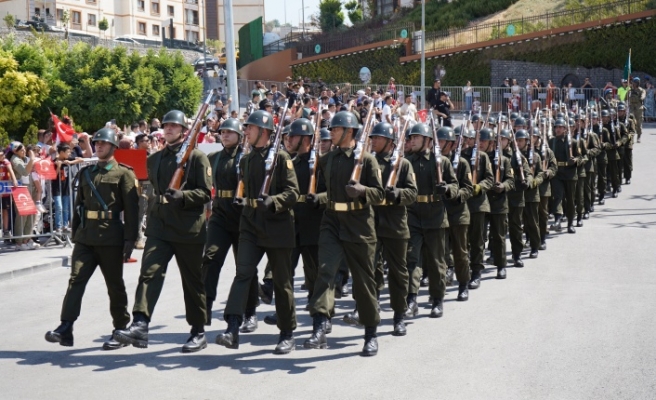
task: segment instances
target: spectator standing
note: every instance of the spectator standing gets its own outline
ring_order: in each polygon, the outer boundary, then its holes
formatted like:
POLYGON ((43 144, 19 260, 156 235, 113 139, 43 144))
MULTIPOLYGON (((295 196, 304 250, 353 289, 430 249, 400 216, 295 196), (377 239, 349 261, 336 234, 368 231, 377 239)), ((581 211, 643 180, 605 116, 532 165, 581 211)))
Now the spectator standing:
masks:
POLYGON ((617 88, 617 97, 620 101, 625 102, 627 98, 627 93, 628 93, 630 89, 628 85, 628 81, 626 79, 622 79, 621 82, 621 87, 617 88))
POLYGON ((57 154, 55 161, 57 176, 51 183, 51 191, 55 210, 54 220, 56 233, 67 232, 69 228, 71 206, 70 202, 69 181, 70 174, 69 159, 71 153, 71 149, 69 145, 61 142, 56 148, 57 154))
POLYGON ((463 89, 463 94, 465 98, 465 111, 472 111, 473 97, 473 88, 470 81, 467 81, 467 82, 463 89))
POLYGON ((513 111, 517 111, 516 112, 520 110, 521 102, 521 87, 518 83, 516 79, 512 79, 512 85, 511 89, 512 93, 512 100, 511 98, 512 107, 513 111))
POLYGON ((384 100, 384 104, 382 110, 382 122, 386 122, 392 124, 392 108, 391 104, 393 99, 391 95, 387 95, 384 100))
POLYGON ((647 80, 646 85, 646 95, 644 103, 645 109, 644 117, 645 115, 645 120, 650 121, 656 119, 656 91, 653 84, 647 80))
MULTIPOLYGON (((10 224, 10 212, 9 212, 11 205, 10 193, 1 195, 0 200, 0 207, 2 214, 2 220, 3 238, 7 239, 11 237, 10 224)), ((0 150, 0 181, 11 181, 15 189, 18 185, 18 182, 14 174, 11 163, 7 160, 4 152, 0 150)))
POLYGON ((393 97, 396 93, 395 79, 392 77, 391 77, 388 84, 387 88, 387 92, 389 92, 393 97))
POLYGON ((413 121, 418 121, 417 112, 416 106, 412 102, 412 95, 408 92, 405 96, 405 101, 402 106, 398 108, 398 113, 401 118, 406 117, 413 121))
POLYGON ((584 83, 581 88, 583 92, 586 104, 587 105, 593 96, 593 90, 594 88, 591 82, 589 77, 586 77, 584 83))
POLYGON ((576 88, 572 86, 574 85, 570 82, 567 87, 568 93, 569 106, 571 110, 573 108, 574 104, 577 104, 576 93, 576 88))
POLYGON ((436 109, 437 105, 440 100, 440 93, 442 93, 441 88, 441 83, 440 79, 435 79, 432 88, 428 91, 426 101, 430 108, 436 109))
POLYGON ((436 113, 442 122, 442 126, 452 127, 451 117, 450 116, 451 110, 453 106, 449 97, 445 92, 440 92, 440 99, 436 107, 436 113))
MULTIPOLYGON (((35 154, 31 151, 28 152, 25 146, 21 143, 16 141, 10 144, 10 151, 8 155, 17 180, 19 180, 22 186, 26 186, 33 199, 38 199, 32 175, 35 159, 35 154)), ((17 214, 14 227, 14 237, 25 236, 31 236, 34 225, 34 215, 21 216, 17 214)), ((17 238, 16 243, 19 250, 33 250, 41 247, 29 238, 27 238, 17 238)))

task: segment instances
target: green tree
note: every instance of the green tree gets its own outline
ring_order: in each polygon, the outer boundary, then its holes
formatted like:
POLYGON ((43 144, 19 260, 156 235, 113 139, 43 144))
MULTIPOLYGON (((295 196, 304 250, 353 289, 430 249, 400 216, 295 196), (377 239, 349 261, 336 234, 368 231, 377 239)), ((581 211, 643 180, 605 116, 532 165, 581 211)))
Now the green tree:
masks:
POLYGON ((99 30, 102 31, 105 36, 106 36, 106 32, 109 28, 109 23, 108 21, 104 16, 103 19, 99 21, 98 26, 99 30))
POLYGON ((68 41, 68 25, 70 21, 70 10, 66 9, 64 9, 60 20, 61 22, 64 26, 65 32, 64 39, 68 41))
POLYGON ((7 14, 3 19, 6 24, 7 28, 11 30, 12 29, 14 28, 15 24, 15 17, 11 14, 7 14))
POLYGON ((328 32, 336 30, 342 27, 345 17, 341 9, 342 5, 341 0, 321 0, 319 6, 319 26, 323 32, 328 32))
POLYGON ((345 9, 347 10, 347 14, 352 24, 355 24, 363 20, 363 12, 362 8, 360 4, 357 0, 352 0, 344 4, 345 9))
POLYGON ((25 132, 25 133, 22 139, 22 143, 26 145, 32 144, 36 144, 38 141, 38 129, 39 129, 36 125, 32 124, 31 123, 25 132))

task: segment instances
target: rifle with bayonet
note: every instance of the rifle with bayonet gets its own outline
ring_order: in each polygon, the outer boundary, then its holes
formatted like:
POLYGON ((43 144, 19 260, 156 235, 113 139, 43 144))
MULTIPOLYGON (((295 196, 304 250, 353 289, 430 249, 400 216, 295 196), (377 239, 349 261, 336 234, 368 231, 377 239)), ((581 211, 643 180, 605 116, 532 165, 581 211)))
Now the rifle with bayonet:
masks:
POLYGON ((404 157, 405 131, 409 123, 409 119, 406 119, 404 124, 403 129, 398 131, 398 139, 390 161, 391 167, 391 171, 387 183, 386 187, 395 187, 397 183, 398 179, 398 172, 401 162, 404 157))
POLYGON ((310 172, 310 180, 308 190, 308 194, 316 194, 317 178, 317 160, 320 148, 320 131, 321 113, 323 109, 323 105, 320 105, 318 111, 316 115, 315 125, 315 129, 314 134, 312 140, 310 154, 308 163, 310 172))
POLYGON ((459 138, 459 140, 452 164, 454 169, 457 170, 462 150, 464 139, 464 133, 468 126, 471 119, 471 111, 468 119, 464 116, 461 124, 461 128, 459 138))
POLYGON ((368 143, 368 139, 371 128, 371 124, 373 116, 373 102, 371 102, 369 108, 359 139, 353 151, 355 160, 355 164, 351 176, 350 182, 359 182, 361 177, 364 155, 366 151, 368 143))
POLYGON ((277 127, 273 144, 270 148, 265 163, 265 178, 260 193, 260 199, 269 194, 273 173, 277 164, 279 151, 282 138, 282 133, 284 122, 284 117, 287 111, 288 105, 285 105, 281 115, 282 116, 277 127))
POLYGON ((442 175, 441 156, 442 156, 438 138, 437 137, 437 132, 435 120, 432 113, 429 113, 430 119, 430 127, 432 131, 433 139, 434 143, 433 144, 434 148, 433 149, 436 162, 437 179, 437 183, 442 182, 442 175))
MULTIPOLYGON (((475 144, 472 150, 472 156, 470 160, 470 163, 472 167, 472 180, 473 184, 478 184, 478 176, 479 158, 478 153, 480 146, 480 130, 486 127, 487 125, 492 106, 489 105, 487 114, 485 120, 482 124, 480 129, 477 130, 475 135, 475 144)), ((481 110, 479 107, 479 119, 481 116, 481 110)))

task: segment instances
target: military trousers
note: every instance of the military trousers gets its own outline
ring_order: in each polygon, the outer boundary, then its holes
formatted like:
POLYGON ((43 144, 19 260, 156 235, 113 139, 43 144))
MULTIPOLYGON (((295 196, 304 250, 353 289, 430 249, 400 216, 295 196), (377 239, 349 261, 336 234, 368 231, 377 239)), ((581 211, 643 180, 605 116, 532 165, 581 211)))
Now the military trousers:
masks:
POLYGON ((541 241, 541 237, 539 223, 539 214, 540 202, 526 202, 524 207, 523 214, 524 229, 529 239, 530 245, 531 250, 538 250, 541 241))
POLYGON ((632 178, 633 162, 633 149, 629 148, 625 148, 625 154, 622 161, 623 161, 623 177, 625 180, 629 180, 632 178))
POLYGON ((446 239, 447 244, 446 249, 446 261, 448 267, 454 267, 457 280, 461 284, 467 284, 471 278, 471 274, 468 253, 468 233, 469 225, 450 225, 446 239))
MULTIPOLYGON (((291 254, 292 280, 295 274, 295 270, 298 265, 298 262, 301 258, 301 251, 298 246, 293 248, 291 254)), ((271 261, 268 261, 265 267, 263 281, 273 281, 273 274, 272 270, 271 261)), ((298 230, 295 231, 298 232, 298 230)), ((298 244, 298 239, 297 242, 298 244)))
POLYGON ((253 276, 257 278, 257 267, 265 253, 272 268, 273 289, 274 289, 276 313, 278 318, 277 326, 282 331, 292 331, 296 329, 296 322, 295 305, 292 280, 291 256, 292 248, 276 248, 262 247, 242 236, 240 238, 236 266, 236 275, 233 281, 224 313, 224 318, 227 322, 229 316, 237 316, 241 326, 242 318, 250 302, 253 276))
MULTIPOLYGON (((410 229, 411 238, 409 242, 407 256, 408 270, 414 280, 417 269, 425 268, 429 281, 429 294, 435 300, 443 300, 446 289, 446 271, 447 267, 445 255, 446 249, 446 240, 447 230, 443 228, 437 229, 424 229, 411 226, 410 229), (421 268, 417 267, 421 256, 421 268)), ((419 285, 413 287, 414 283, 410 282, 408 294, 417 294, 413 290, 418 290, 419 285)))
POLYGON ((387 261, 388 271, 388 284, 390 296, 390 305, 395 313, 402 314, 407 310, 407 305, 408 285, 409 277, 406 260, 408 240, 404 239, 378 237, 376 256, 376 261, 383 259, 387 261))
POLYGON ((374 272, 375 243, 364 243, 341 240, 339 236, 339 228, 326 220, 331 218, 325 215, 323 219, 319 241, 319 252, 318 257, 319 263, 318 274, 310 304, 310 312, 312 316, 319 314, 331 317, 334 307, 335 300, 334 296, 335 278, 343 259, 345 261, 351 274, 353 282, 353 296, 356 302, 360 320, 364 326, 369 327, 378 326, 380 319, 376 294, 376 286, 374 272))
POLYGON ((643 109, 640 107, 631 107, 631 110, 635 117, 636 121, 636 132, 639 140, 641 137, 642 133, 643 113, 643 109))
MULTIPOLYGON (((210 218, 207 230, 207 237, 202 264, 202 270, 206 296, 207 323, 209 324, 212 310, 212 306, 217 297, 217 290, 220 274, 230 248, 232 247, 234 257, 236 262, 239 242, 239 231, 228 231, 218 218, 210 218)), ((256 273, 252 279, 246 308, 247 312, 254 313, 258 303, 258 278, 256 273)))
POLYGON ((123 246, 89 246, 76 242, 72 255, 72 266, 67 291, 62 305, 61 320, 75 322, 80 315, 82 300, 88 282, 98 266, 99 266, 106 283, 110 302, 110 311, 115 329, 124 329, 130 321, 130 315, 127 309, 128 302, 126 290, 123 278, 123 246))
POLYGON ((468 231, 467 231, 470 255, 470 259, 471 271, 475 271, 479 272, 484 270, 485 239, 485 222, 487 213, 481 212, 477 212, 475 213, 470 213, 470 223, 468 231))
POLYGON ((540 199, 538 216, 539 218, 539 224, 540 238, 541 242, 545 242, 548 234, 549 205, 551 197, 549 196, 541 196, 540 199))
POLYGON ((586 171, 586 176, 584 180, 585 184, 584 185, 584 208, 585 212, 590 212, 591 208, 595 201, 595 185, 597 177, 595 172, 591 171, 586 171))
POLYGON ((308 298, 311 298, 313 293, 314 287, 315 286, 318 274, 318 254, 319 250, 318 245, 299 246, 300 253, 302 257, 303 261, 303 267, 305 280, 305 284, 308 291, 308 298))
POLYGON ((519 258, 523 249, 523 230, 522 226, 523 222, 522 220, 524 209, 524 207, 509 206, 508 223, 508 227, 509 235, 511 246, 511 251, 514 258, 519 258))
POLYGON ((508 229, 507 218, 507 214, 488 214, 489 220, 489 239, 490 243, 489 246, 492 257, 493 257, 495 266, 500 267, 506 267, 507 260, 506 257, 506 236, 508 229))
POLYGON ((205 325, 206 319, 205 286, 202 277, 202 261, 204 244, 171 242, 150 236, 146 240, 142 261, 141 270, 136 292, 133 313, 143 313, 150 321, 162 290, 169 262, 175 256, 182 280, 186 314, 186 320, 189 325, 196 327, 205 325))
POLYGON ((561 204, 568 221, 568 225, 572 225, 575 214, 575 200, 577 180, 564 180, 557 177, 551 181, 552 185, 552 193, 553 201, 552 208, 554 215, 559 214, 558 210, 561 204))
POLYGON ((423 237, 420 235, 412 235, 408 242, 408 250, 406 258, 409 276, 408 293, 416 295, 419 291, 421 284, 421 279, 424 274, 421 261, 421 249, 423 241, 423 237))
MULTIPOLYGON (((380 293, 384 290, 385 286, 384 270, 385 266, 388 262, 383 255, 383 248, 382 241, 378 237, 374 258, 374 276, 376 287, 377 298, 380 298, 380 293)), ((339 275, 336 279, 336 283, 338 283, 339 275)))
POLYGON ((607 180, 607 163, 598 161, 597 166, 597 186, 598 196, 599 200, 604 199, 605 195, 607 180))
POLYGON ((576 194, 575 198, 576 206, 576 212, 577 216, 581 216, 584 211, 584 199, 585 183, 587 179, 587 176, 579 176, 576 185, 576 194))
POLYGON ((614 191, 618 190, 620 186, 619 164, 621 161, 621 159, 617 160, 609 160, 607 167, 608 177, 614 191))

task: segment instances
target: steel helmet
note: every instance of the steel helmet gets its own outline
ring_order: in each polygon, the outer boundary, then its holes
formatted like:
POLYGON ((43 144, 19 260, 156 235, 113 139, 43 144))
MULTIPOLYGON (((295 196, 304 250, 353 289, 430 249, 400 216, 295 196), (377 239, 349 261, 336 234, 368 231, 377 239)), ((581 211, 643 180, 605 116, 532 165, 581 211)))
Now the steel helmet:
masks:
POLYGON ((554 127, 566 127, 567 125, 564 119, 563 118, 559 118, 555 120, 554 127))
POLYGON ((187 128, 186 119, 185 115, 182 111, 176 110, 172 110, 165 114, 161 122, 163 126, 168 123, 172 123, 180 125, 185 128, 187 128))
POLYGON ((376 124, 369 135, 370 137, 379 136, 385 137, 385 138, 394 140, 395 139, 393 126, 386 122, 381 122, 376 124))
POLYGON ((440 127, 437 131, 437 139, 440 140, 451 141, 455 141, 455 135, 453 129, 450 127, 445 127, 447 126, 443 127, 440 127))
POLYGON ((533 127, 531 131, 531 134, 534 136, 541 136, 541 132, 540 132, 539 128, 535 127, 533 127))
POLYGON ((241 137, 243 134, 240 124, 239 120, 238 120, 234 118, 228 118, 221 124, 219 128, 219 132, 224 131, 231 131, 236 133, 240 135, 241 137))
POLYGON ((528 132, 524 129, 520 129, 515 132, 515 139, 528 139, 529 137, 529 136, 528 132))
POLYGON ((476 130, 472 129, 466 130, 468 129, 466 129, 463 135, 464 138, 475 138, 476 136, 476 130))
POLYGON ((272 131, 274 130, 274 126, 273 119, 272 115, 268 112, 263 110, 257 110, 250 114, 247 120, 243 125, 245 127, 249 125, 253 125, 263 129, 266 129, 272 131))
POLYGON ((605 117, 610 117, 610 112, 607 110, 602 110, 601 112, 601 116, 602 118, 605 117))
POLYGON ((471 118, 471 121, 472 123, 477 122, 481 120, 481 117, 477 114, 473 114, 471 118))
POLYGON ((118 138, 116 133, 113 129, 109 128, 102 128, 96 132, 93 136, 91 140, 93 142, 100 141, 104 141, 109 143, 117 147, 118 147, 118 138))
POLYGON ((617 110, 620 111, 626 111, 626 104, 622 102, 620 102, 617 106, 617 110))
POLYGON ((515 119, 519 118, 519 113, 515 112, 512 112, 510 115, 510 120, 517 120, 515 119))
POLYGON ((502 138, 506 138, 510 139, 511 137, 511 131, 508 129, 502 129, 500 133, 500 135, 502 138))
POLYGON ((418 135, 419 135, 427 137, 432 139, 433 137, 432 133, 430 129, 426 124, 422 123, 416 123, 410 130, 409 136, 418 135))
POLYGON ((518 118, 514 120, 514 126, 526 126, 527 124, 525 119, 521 117, 518 117, 518 118))
POLYGON ((487 128, 484 128, 480 130, 480 138, 478 138, 482 141, 487 141, 492 140, 494 139, 494 135, 492 131, 491 130, 487 128))
POLYGON ((357 118, 352 112, 346 111, 340 111, 335 114, 331 121, 329 131, 336 127, 351 128, 356 132, 359 128, 359 123, 357 118))
POLYGON ((290 126, 289 136, 314 136, 314 129, 312 124, 309 119, 303 118, 299 118, 294 121, 290 126))
POLYGON ((321 128, 320 131, 320 140, 331 140, 330 131, 326 128, 321 128))

